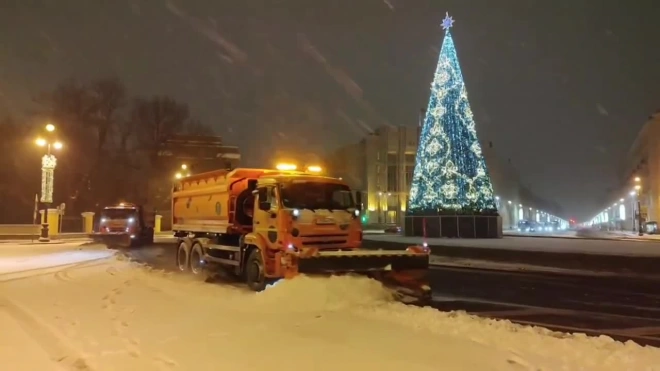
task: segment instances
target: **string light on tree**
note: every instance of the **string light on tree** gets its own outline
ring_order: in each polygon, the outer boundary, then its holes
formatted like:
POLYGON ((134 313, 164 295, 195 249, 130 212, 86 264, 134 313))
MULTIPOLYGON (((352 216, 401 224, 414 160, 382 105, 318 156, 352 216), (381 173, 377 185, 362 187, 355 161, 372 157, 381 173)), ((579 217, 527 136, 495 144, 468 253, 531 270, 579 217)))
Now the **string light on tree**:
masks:
POLYGON ((431 85, 431 95, 420 138, 410 193, 409 208, 410 212, 433 212, 471 214, 478 213, 496 213, 497 209, 493 189, 476 131, 475 123, 468 99, 467 94, 450 29, 454 23, 454 19, 447 14, 442 23, 445 34, 434 79, 431 85))

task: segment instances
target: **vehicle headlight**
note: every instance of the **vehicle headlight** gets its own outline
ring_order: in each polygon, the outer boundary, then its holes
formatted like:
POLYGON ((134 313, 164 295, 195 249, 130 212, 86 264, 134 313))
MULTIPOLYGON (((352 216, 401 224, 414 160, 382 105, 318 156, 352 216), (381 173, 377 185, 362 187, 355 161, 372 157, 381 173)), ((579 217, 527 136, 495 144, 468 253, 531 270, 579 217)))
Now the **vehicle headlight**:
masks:
POLYGON ((293 209, 291 212, 291 214, 294 220, 296 220, 300 215, 300 210, 298 209, 293 209))
POLYGON ((103 223, 107 222, 107 219, 105 218, 101 218, 100 222, 103 223))
POLYGON ((357 209, 354 211, 354 214, 357 218, 360 214, 360 210, 357 209))
POLYGON ((133 223, 134 222, 134 218, 130 217, 132 218, 128 218, 128 223, 133 223))

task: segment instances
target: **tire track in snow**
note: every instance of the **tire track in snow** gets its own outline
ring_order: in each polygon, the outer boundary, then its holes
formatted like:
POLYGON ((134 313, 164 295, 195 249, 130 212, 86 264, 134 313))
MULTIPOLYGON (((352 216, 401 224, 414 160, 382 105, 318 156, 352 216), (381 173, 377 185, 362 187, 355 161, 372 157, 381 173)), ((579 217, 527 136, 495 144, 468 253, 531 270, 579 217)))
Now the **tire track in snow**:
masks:
POLYGON ((82 352, 69 343, 67 339, 40 317, 21 305, 6 298, 0 298, 0 309, 11 316, 25 331, 51 358, 54 362, 68 370, 94 370, 85 358, 82 352))
MULTIPOLYGON (((106 292, 106 293, 101 299, 101 308, 107 315, 112 323, 112 335, 119 338, 124 344, 124 351, 133 358, 138 358, 142 357, 142 351, 140 347, 140 339, 134 337, 130 337, 127 332, 130 326, 130 321, 127 317, 133 317, 134 309, 118 303, 118 299, 122 296, 125 290, 130 288, 134 284, 134 280, 130 278, 124 280, 121 276, 123 272, 116 269, 116 267, 110 266, 105 271, 106 274, 120 280, 122 283, 106 292)), ((140 269, 136 267, 133 269, 140 269)))

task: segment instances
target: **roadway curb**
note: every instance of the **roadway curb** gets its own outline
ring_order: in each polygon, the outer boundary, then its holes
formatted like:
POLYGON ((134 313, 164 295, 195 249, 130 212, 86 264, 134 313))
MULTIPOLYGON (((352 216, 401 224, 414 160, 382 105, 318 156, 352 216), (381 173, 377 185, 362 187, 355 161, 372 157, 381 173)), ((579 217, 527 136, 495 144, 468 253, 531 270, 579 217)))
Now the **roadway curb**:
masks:
POLYGON ((25 239, 17 240, 0 240, 0 246, 3 245, 48 245, 70 243, 76 243, 78 242, 83 243, 91 240, 84 238, 71 238, 69 239, 64 239, 52 240, 48 242, 41 242, 37 240, 23 240, 25 239))
POLYGON ((632 237, 625 236, 611 237, 599 237, 577 236, 571 236, 573 237, 565 236, 553 236, 531 235, 509 234, 504 233, 504 237, 523 238, 549 238, 553 239, 588 240, 618 241, 620 240, 624 241, 641 242, 660 242, 660 240, 647 239, 632 237))
MULTIPOLYGON (((630 275, 657 275, 660 267, 660 257, 650 257, 577 253, 520 250, 442 245, 429 245, 432 255, 452 260, 460 259, 486 261, 498 263, 521 264, 532 266, 600 272, 606 272, 630 275)), ((363 248, 374 250, 400 250, 409 247, 410 243, 387 241, 382 241, 363 239, 363 248)))
MULTIPOLYGON (((647 280, 660 281, 660 275, 639 274, 634 272, 619 272, 601 271, 583 270, 526 264, 514 265, 504 262, 497 262, 481 260, 463 261, 459 259, 454 261, 448 260, 432 261, 428 264, 432 268, 441 268, 489 271, 507 272, 524 274, 527 273, 533 273, 549 275, 578 276, 585 277, 611 277, 613 276, 647 280)), ((438 256, 433 255, 432 257, 443 258, 438 256)))

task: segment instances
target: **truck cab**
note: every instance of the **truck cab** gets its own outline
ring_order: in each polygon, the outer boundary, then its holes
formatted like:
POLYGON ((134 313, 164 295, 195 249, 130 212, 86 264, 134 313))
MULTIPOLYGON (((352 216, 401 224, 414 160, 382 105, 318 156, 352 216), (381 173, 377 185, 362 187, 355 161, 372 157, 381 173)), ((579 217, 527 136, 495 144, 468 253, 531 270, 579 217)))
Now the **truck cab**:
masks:
POLYGON ((311 248, 326 251, 345 251, 360 248, 362 237, 360 218, 360 211, 349 187, 336 179, 317 176, 298 175, 294 176, 279 175, 259 179, 254 192, 255 197, 253 216, 253 235, 266 243, 270 249, 285 248, 290 251, 296 252, 311 248))
POLYGON ((100 216, 98 232, 92 234, 92 238, 96 241, 114 247, 114 246, 125 247, 136 245, 141 245, 153 243, 154 234, 153 225, 153 217, 149 217, 140 206, 128 203, 119 203, 119 204, 106 207, 101 211, 100 216))

